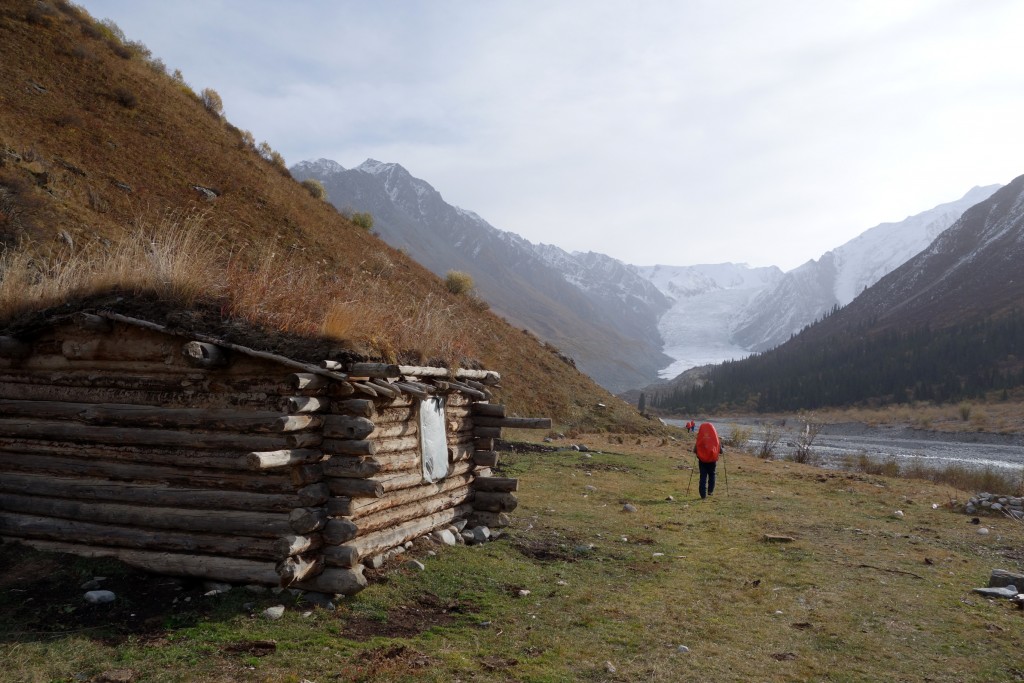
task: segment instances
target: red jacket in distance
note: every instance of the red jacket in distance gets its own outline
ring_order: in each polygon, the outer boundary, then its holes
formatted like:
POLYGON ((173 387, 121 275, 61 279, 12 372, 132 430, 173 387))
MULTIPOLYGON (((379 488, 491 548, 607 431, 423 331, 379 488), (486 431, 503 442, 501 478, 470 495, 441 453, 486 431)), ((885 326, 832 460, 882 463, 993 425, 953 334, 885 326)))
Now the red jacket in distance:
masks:
POLYGON ((705 422, 700 426, 696 440, 695 451, 698 459, 702 462, 708 463, 717 462, 722 449, 718 434, 714 426, 710 422, 705 422))

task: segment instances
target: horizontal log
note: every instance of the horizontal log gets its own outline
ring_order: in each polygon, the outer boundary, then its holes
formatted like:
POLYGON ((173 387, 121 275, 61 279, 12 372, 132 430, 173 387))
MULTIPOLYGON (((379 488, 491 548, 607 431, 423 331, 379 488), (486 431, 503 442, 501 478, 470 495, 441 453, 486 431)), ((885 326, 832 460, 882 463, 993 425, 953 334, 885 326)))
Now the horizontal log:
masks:
MULTIPOLYGON (((222 510, 241 510, 275 512, 285 512, 316 498, 296 495, 266 494, 208 489, 170 487, 165 485, 78 478, 57 477, 41 474, 25 474, 6 471, 0 477, 0 492, 73 499, 85 501, 105 501, 173 508, 195 508, 210 514, 222 510)), ((311 505, 325 502, 326 495, 315 503, 305 503, 311 505)), ((327 485, 321 485, 325 491, 327 485)))
POLYGON ((496 451, 474 451, 473 454, 472 459, 475 465, 482 467, 493 467, 497 465, 500 457, 496 451))
POLYGON ((329 565, 342 566, 352 566, 363 558, 378 554, 405 542, 447 525, 473 511, 471 505, 465 504, 457 506, 380 531, 361 536, 341 546, 325 546, 323 550, 325 559, 329 565))
POLYGON ((348 541, 355 537, 359 530, 355 523, 349 519, 339 518, 333 518, 328 521, 322 531, 322 536, 325 543, 331 545, 339 545, 348 541))
POLYGON ((409 406, 403 406, 380 408, 376 411, 376 416, 374 420, 374 424, 379 427, 388 424, 399 423, 416 422, 418 417, 418 408, 411 405, 409 406))
POLYGON ((326 438, 322 440, 321 449, 324 453, 331 455, 373 455, 378 451, 376 441, 364 440, 351 440, 326 438))
POLYGON ((203 553, 234 557, 272 559, 276 558, 272 540, 234 535, 220 535, 161 531, 13 513, 6 513, 0 517, 0 535, 57 541, 67 541, 125 548, 203 553))
POLYGON ((132 566, 158 574, 184 576, 217 580, 240 584, 278 585, 279 578, 275 570, 275 563, 230 557, 139 550, 64 542, 6 537, 4 541, 14 541, 46 552, 65 553, 86 557, 112 557, 132 566))
POLYGON ((290 534, 281 537, 275 542, 274 547, 277 556, 283 558, 310 552, 319 549, 323 544, 323 540, 320 534, 300 535, 290 534))
POLYGON ((514 493, 506 492, 489 492, 477 490, 473 499, 473 506, 475 510, 494 512, 510 512, 516 509, 518 505, 518 499, 514 493))
POLYGON ((487 438, 494 439, 501 438, 501 427, 494 427, 474 426, 474 433, 477 438, 487 438))
POLYGON ((13 437, 109 444, 208 449, 229 449, 251 451, 273 450, 300 447, 318 439, 318 435, 299 432, 293 432, 269 435, 210 432, 198 432, 169 429, 154 429, 82 424, 75 422, 51 420, 35 420, 27 418, 0 419, 0 437, 13 437))
POLYGON ((333 567, 327 567, 324 571, 312 578, 296 583, 292 586, 305 590, 313 591, 330 594, 340 594, 350 596, 359 592, 367 586, 367 580, 363 575, 361 566, 356 569, 345 569, 333 567))
POLYGON ((186 362, 191 366, 204 369, 222 368, 228 365, 229 361, 228 353, 218 345, 197 341, 189 341, 182 345, 181 353, 186 362))
POLYGON ((182 471, 195 467, 241 472, 248 470, 240 459, 245 452, 204 450, 181 448, 168 448, 148 446, 125 446, 105 444, 86 444, 67 441, 49 441, 37 439, 6 438, 0 435, 0 450, 21 453, 25 455, 46 455, 60 457, 72 457, 76 459, 122 461, 132 464, 143 463, 149 465, 171 466, 182 471))
POLYGON ((85 403, 116 403, 154 406, 192 408, 199 405, 212 409, 250 408, 256 410, 279 408, 284 412, 286 400, 280 394, 293 394, 294 390, 283 384, 254 382, 227 382, 194 379, 179 375, 153 376, 134 376, 121 372, 120 376, 112 374, 124 369, 113 368, 109 371, 87 372, 45 373, 46 376, 0 374, 0 399, 26 399, 44 401, 73 401, 85 403))
MULTIPOLYGON (((186 334, 198 341, 210 343, 255 358, 272 362, 294 370, 324 375, 341 382, 346 381, 347 377, 343 373, 329 371, 306 363, 273 353, 261 351, 194 332, 186 334)), ((164 334, 175 335, 175 330, 159 324, 107 311, 102 311, 98 314, 114 321, 141 328, 156 331, 164 334)))
POLYGON ((253 470, 265 470, 301 464, 317 463, 324 458, 322 451, 312 449, 286 449, 273 451, 252 452, 243 457, 247 468, 253 470))
POLYGON ((268 514, 264 512, 218 511, 215 515, 206 510, 143 506, 92 501, 82 501, 11 494, 0 495, 0 510, 38 516, 157 529, 218 534, 234 534, 272 539, 290 531, 286 518, 283 514, 268 514))
POLYGON ((330 407, 330 412, 338 414, 346 414, 373 419, 377 416, 374 401, 365 399, 348 399, 333 401, 330 407))
POLYGON ((502 404, 498 404, 483 402, 475 402, 471 404, 471 412, 475 415, 494 417, 505 417, 505 406, 502 404))
POLYGON ((316 413, 326 411, 329 407, 329 402, 325 399, 313 396, 295 396, 287 399, 287 411, 292 414, 316 413))
POLYGON ((398 437, 415 435, 419 432, 418 424, 414 419, 402 422, 393 422, 385 424, 376 424, 373 432, 369 435, 370 439, 386 439, 398 437))
POLYGON ((496 372, 485 370, 474 370, 458 368, 453 370, 448 368, 436 367, 409 366, 401 365, 399 371, 401 375, 429 378, 448 378, 482 380, 488 379, 496 384, 500 381, 500 375, 496 372))
POLYGON ((32 349, 31 345, 10 336, 0 336, 0 358, 18 360, 26 358, 32 353, 32 349))
POLYGON ((433 497, 439 494, 458 488, 469 485, 475 475, 468 472, 451 474, 446 478, 437 482, 425 484, 407 489, 392 492, 388 496, 380 498, 355 498, 339 497, 331 498, 327 503, 328 514, 333 517, 342 516, 348 516, 358 520, 366 516, 384 510, 433 497))
POLYGON ((414 469, 418 470, 422 465, 422 459, 417 449, 362 458, 344 457, 335 457, 324 463, 324 476, 332 477, 368 478, 380 473, 398 472, 414 469))
POLYGON ((321 368, 332 371, 343 371, 345 368, 345 364, 339 361, 329 360, 323 360, 320 364, 321 368))
POLYGON ((288 523, 291 529, 297 534, 309 534, 313 532, 321 530, 327 523, 327 515, 326 508, 322 507, 312 507, 308 508, 297 508, 292 510, 288 516, 288 523))
POLYGON ((478 477, 474 481, 473 485, 475 490, 479 492, 514 492, 518 490, 518 479, 514 478, 494 477, 478 477))
POLYGON ((329 438, 333 438, 359 440, 367 437, 374 431, 375 425, 368 418, 343 415, 326 415, 323 419, 323 436, 329 438))
POLYGON ((231 472, 194 468, 185 469, 181 468, 120 462, 95 461, 28 454, 0 450, 0 472, 14 471, 49 474, 66 477, 91 477, 132 482, 151 482, 185 486, 190 488, 207 487, 227 490, 293 494, 296 487, 285 475, 264 473, 257 476, 250 472, 231 472))
POLYGON ((356 532, 354 536, 361 536, 399 525, 412 520, 429 516, 439 511, 451 508, 469 502, 474 494, 471 488, 467 484, 459 487, 449 489, 433 496, 402 505, 384 509, 370 515, 363 516, 353 522, 356 532))
POLYGON ((377 454, 396 452, 419 447, 419 436, 406 436, 401 437, 382 439, 375 441, 377 454))
POLYGON ((333 496, 344 496, 354 498, 381 498, 384 494, 384 488, 381 482, 370 479, 330 478, 327 482, 329 488, 333 496))
POLYGON ((308 555, 291 556, 279 561, 275 567, 275 571, 280 576, 280 586, 289 586, 298 581, 309 580, 322 572, 326 566, 319 555, 307 554, 308 555))
POLYGON ((353 363, 349 366, 347 371, 350 377, 387 378, 395 378, 401 375, 398 365, 379 363, 353 363))
POLYGON ((475 418, 475 424, 479 427, 515 428, 520 429, 551 429, 552 422, 550 418, 503 417, 501 418, 484 416, 482 415, 475 418))
POLYGON ((364 479, 372 476, 381 471, 382 467, 379 461, 371 457, 334 457, 325 463, 324 470, 325 477, 334 477, 364 479))

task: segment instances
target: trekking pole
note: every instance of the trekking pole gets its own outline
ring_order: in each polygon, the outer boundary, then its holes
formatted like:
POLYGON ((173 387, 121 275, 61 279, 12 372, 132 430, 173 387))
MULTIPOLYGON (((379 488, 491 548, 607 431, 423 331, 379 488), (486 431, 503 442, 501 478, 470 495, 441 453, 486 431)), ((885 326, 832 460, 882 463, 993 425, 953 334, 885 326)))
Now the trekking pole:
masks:
POLYGON ((690 487, 694 470, 691 467, 690 475, 688 479, 688 483, 686 492, 687 496, 689 495, 690 487))
POLYGON ((728 477, 727 473, 727 469, 725 461, 724 454, 722 456, 723 471, 727 495, 729 494, 728 477))

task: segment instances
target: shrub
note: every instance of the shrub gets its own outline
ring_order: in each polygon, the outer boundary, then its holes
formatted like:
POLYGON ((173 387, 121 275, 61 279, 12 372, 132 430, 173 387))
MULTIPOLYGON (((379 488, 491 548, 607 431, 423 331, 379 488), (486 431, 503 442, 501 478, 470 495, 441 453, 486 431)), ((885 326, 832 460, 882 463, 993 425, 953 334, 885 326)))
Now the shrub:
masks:
POLYGON ((732 429, 728 438, 723 441, 724 445, 734 448, 741 448, 745 446, 751 437, 752 431, 750 428, 746 427, 734 426, 732 429))
POLYGON ((223 102, 219 94, 213 88, 206 88, 201 91, 200 100, 204 107, 210 112, 218 116, 223 116, 223 102))
POLYGON ((758 454, 761 459, 770 460, 775 458, 775 451, 782 435, 781 428, 775 424, 770 422, 766 422, 761 425, 759 436, 761 444, 758 454))
POLYGON ((322 200, 327 200, 327 192, 322 182, 316 179, 311 178, 307 178, 300 183, 315 199, 322 200))
POLYGON ((254 136, 251 131, 242 129, 239 134, 241 143, 245 148, 255 149, 256 145, 254 136))
POLYGON ((468 294, 474 289, 474 282, 471 276, 467 273, 455 270, 446 272, 445 283, 448 291, 457 295, 468 294))
POLYGON ((114 99, 122 106, 129 109, 135 108, 138 104, 137 97, 131 91, 124 87, 119 87, 114 90, 114 99))
POLYGON ((372 214, 368 212, 353 212, 349 219, 353 224, 369 232, 373 228, 374 222, 372 214))

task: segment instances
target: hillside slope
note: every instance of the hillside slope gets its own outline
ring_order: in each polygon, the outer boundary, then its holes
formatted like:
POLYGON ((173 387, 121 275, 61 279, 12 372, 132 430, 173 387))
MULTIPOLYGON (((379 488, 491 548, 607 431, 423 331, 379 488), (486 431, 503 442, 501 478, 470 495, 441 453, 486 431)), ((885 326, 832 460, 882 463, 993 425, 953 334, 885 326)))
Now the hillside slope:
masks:
POLYGON ((655 404, 669 410, 720 407, 769 410, 810 408, 858 403, 883 403, 917 400, 947 401, 980 396, 993 390, 1006 393, 1024 385, 1024 308, 1024 283, 1020 265, 1024 259, 1024 179, 1022 175, 969 210, 952 226, 936 238, 928 248, 886 276, 846 306, 808 328, 782 346, 752 358, 703 370, 699 379, 660 388, 655 404))
MULTIPOLYGON (((129 236, 169 230, 190 217, 200 217, 206 233, 230 254, 259 254, 316 272, 321 279, 373 284, 352 294, 400 302, 404 311, 436 307, 463 325, 472 359, 501 372, 506 379, 501 397, 518 414, 552 415, 556 420, 581 424, 614 421, 647 424, 530 335, 526 335, 464 297, 451 295, 433 274, 341 216, 333 207, 315 198, 290 177, 280 157, 267 145, 257 147, 249 134, 230 125, 213 107, 207 108, 182 79, 168 76, 162 63, 140 45, 127 42, 71 4, 15 0, 0 7, 0 133, 0 236, 7 245, 18 244, 39 254, 114 248, 129 236)), ((277 292, 280 307, 303 291, 277 292)), ((377 339, 377 353, 387 355, 389 341, 377 339)), ((415 353, 415 349, 398 349, 394 353, 415 353)))

